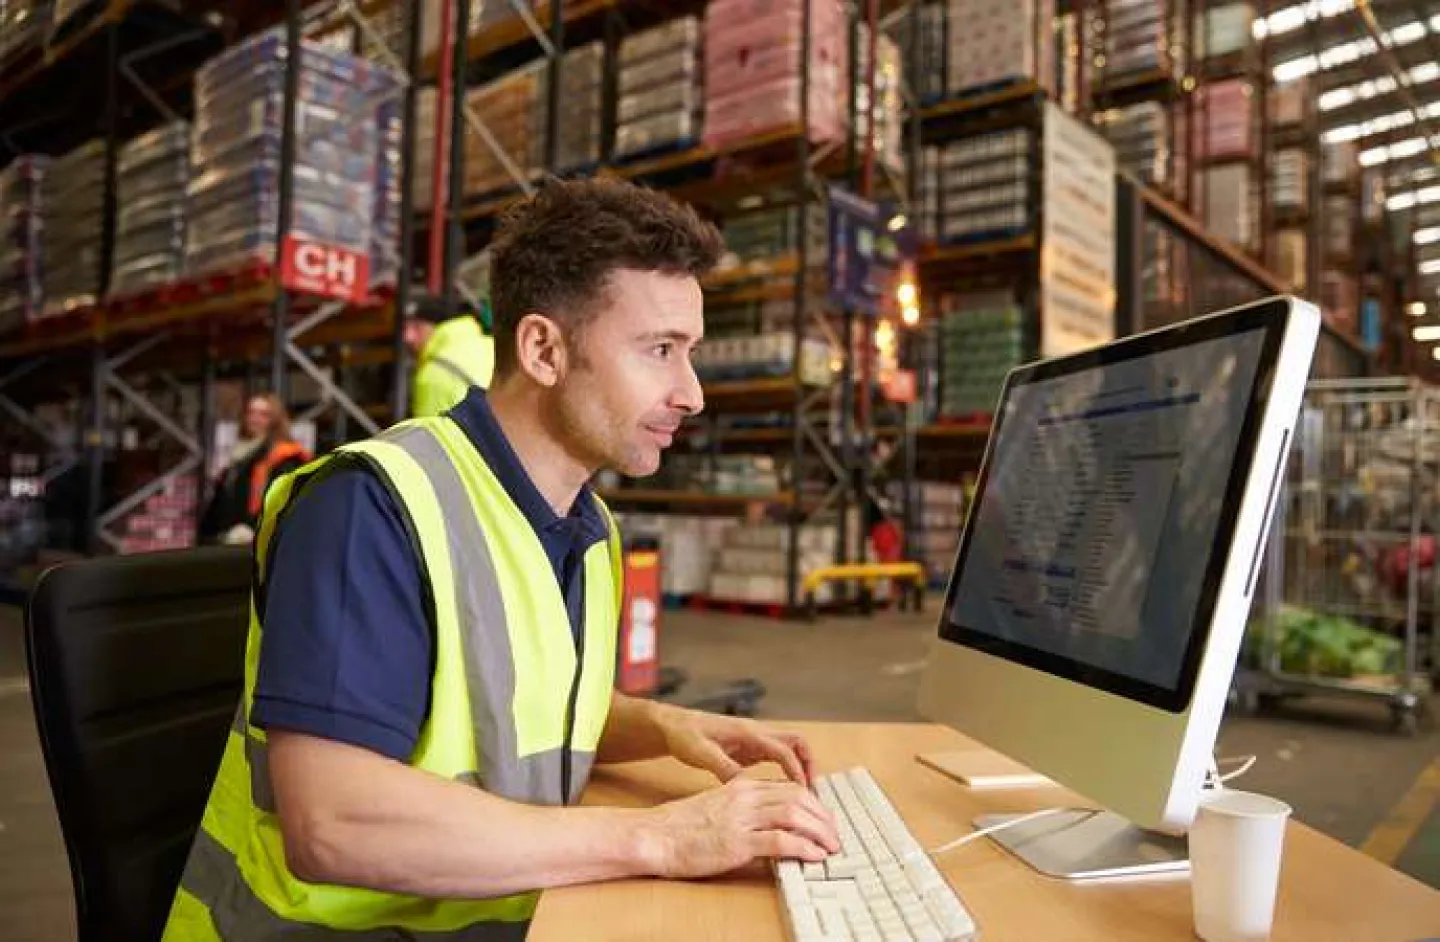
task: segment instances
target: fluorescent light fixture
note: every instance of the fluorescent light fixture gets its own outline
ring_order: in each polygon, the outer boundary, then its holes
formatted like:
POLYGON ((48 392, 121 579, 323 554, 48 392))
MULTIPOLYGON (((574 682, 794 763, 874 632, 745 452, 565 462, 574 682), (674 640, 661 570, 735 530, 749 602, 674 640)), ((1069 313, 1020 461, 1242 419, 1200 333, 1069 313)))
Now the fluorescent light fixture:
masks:
POLYGON ((1423 275, 1431 275, 1440 274, 1440 258, 1423 261, 1419 264, 1418 269, 1419 273, 1423 275))
MULTIPOLYGON (((1279 63, 1273 68, 1272 73, 1277 84, 1283 84, 1316 73, 1352 63, 1375 53, 1379 47, 1373 38, 1367 37, 1337 44, 1327 47, 1316 54, 1302 56, 1279 63)), ((1428 31, 1425 22, 1417 20, 1399 26, 1385 34, 1386 45, 1391 48, 1410 44, 1424 38, 1429 30, 1440 34, 1440 16, 1430 19, 1428 31)))
MULTIPOLYGON (((1399 86, 1395 79, 1389 75, 1374 79, 1369 79, 1358 83, 1329 90, 1318 96, 1319 111, 1325 112, 1345 107, 1360 101, 1365 101, 1395 92, 1399 86)), ((1422 85, 1440 79, 1440 63, 1426 62, 1409 69, 1407 75, 1409 84, 1413 86, 1422 85)))
POLYGON ((1354 8, 1354 0, 1308 0, 1308 2, 1297 4, 1277 10, 1265 17, 1255 19, 1252 23, 1252 35, 1258 40, 1264 39, 1268 35, 1278 35, 1293 31, 1302 27, 1309 21, 1333 17, 1349 11, 1354 8))
POLYGON ((1370 167, 1393 160, 1397 160, 1415 156, 1425 152, 1427 145, 1424 137, 1414 137, 1389 145, 1371 149, 1361 152, 1359 156, 1359 162, 1364 167, 1370 167))
POLYGON ((1429 245, 1440 241, 1440 227, 1432 227, 1434 226, 1416 230, 1413 235, 1413 240, 1416 245, 1429 245))
POLYGON ((1440 325, 1424 325, 1415 327, 1412 332, 1413 339, 1417 342, 1431 342, 1440 341, 1440 325))
POLYGON ((1418 301, 1407 304, 1407 312, 1413 317, 1419 318, 1424 316, 1427 312, 1427 306, 1425 302, 1418 301))
POLYGON ((1392 211, 1400 211, 1412 208, 1417 205, 1426 205, 1440 201, 1440 185, 1433 185, 1427 187, 1396 194, 1386 200, 1386 209, 1392 211))
POLYGON ((1432 348, 1432 357, 1437 360, 1440 360, 1440 347, 1432 348))
MULTIPOLYGON (((1407 109, 1375 117, 1366 121, 1337 127, 1326 131, 1322 137, 1328 143, 1346 142, 1387 132, 1403 127, 1409 127, 1415 123, 1415 116, 1407 109)), ((1420 107, 1421 117, 1427 118, 1440 116, 1440 101, 1434 101, 1420 107)))

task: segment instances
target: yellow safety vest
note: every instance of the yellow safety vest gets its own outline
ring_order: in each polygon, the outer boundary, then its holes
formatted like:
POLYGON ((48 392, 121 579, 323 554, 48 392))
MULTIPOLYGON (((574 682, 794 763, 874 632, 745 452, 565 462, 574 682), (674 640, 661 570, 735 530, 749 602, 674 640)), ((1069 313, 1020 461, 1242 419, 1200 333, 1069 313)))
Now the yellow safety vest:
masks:
MULTIPOLYGON (((549 574, 551 565, 533 529, 461 428, 448 417, 411 420, 370 439, 338 450, 364 462, 385 482, 407 514, 424 573, 436 644, 430 708, 409 764, 433 774, 467 782, 498 796, 530 804, 559 805, 574 800, 587 783, 610 704, 622 586, 620 544, 609 511, 610 539, 584 556, 585 623, 580 645, 575 644, 562 592, 549 574)), ((256 541, 257 590, 252 594, 243 694, 217 776, 171 910, 163 942, 269 942, 273 940, 522 940, 538 900, 538 892, 486 900, 442 900, 302 882, 288 870, 268 772, 266 733, 248 722, 263 634, 257 604, 275 529, 294 496, 335 456, 330 454, 279 480, 268 493, 256 541)))
POLYGON ((411 414, 417 418, 443 414, 464 398, 472 386, 488 387, 492 377, 494 361, 494 340, 484 333, 479 321, 474 316, 458 316, 438 325, 420 354, 413 383, 411 414))

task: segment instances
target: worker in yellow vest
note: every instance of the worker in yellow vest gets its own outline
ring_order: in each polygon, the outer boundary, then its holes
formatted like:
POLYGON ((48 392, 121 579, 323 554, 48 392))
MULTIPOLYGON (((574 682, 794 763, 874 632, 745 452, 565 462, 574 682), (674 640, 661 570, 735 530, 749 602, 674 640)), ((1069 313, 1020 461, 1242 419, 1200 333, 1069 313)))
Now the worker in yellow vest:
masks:
POLYGON ((243 691, 218 773, 169 916, 165 942, 351 938, 522 939, 542 890, 560 885, 638 876, 702 878, 775 856, 817 862, 840 848, 835 823, 810 790, 813 760, 801 738, 747 719, 700 713, 622 695, 614 690, 617 623, 622 599, 621 546, 613 520, 587 482, 603 466, 634 477, 653 474, 682 421, 702 410, 702 392, 689 358, 703 331, 700 279, 723 250, 718 230, 666 196, 616 180, 551 181, 502 226, 495 243, 495 378, 489 391, 475 387, 446 415, 412 420, 310 463, 270 488, 258 530, 243 691), (649 810, 576 806, 594 765, 667 756, 714 774, 723 785, 649 810), (775 762, 789 781, 739 777, 743 767, 775 762))
POLYGON ((415 417, 440 415, 463 400, 471 387, 489 388, 494 362, 494 344, 475 315, 463 306, 451 308, 441 298, 425 297, 417 303, 405 326, 405 341, 416 358, 410 414, 415 417))

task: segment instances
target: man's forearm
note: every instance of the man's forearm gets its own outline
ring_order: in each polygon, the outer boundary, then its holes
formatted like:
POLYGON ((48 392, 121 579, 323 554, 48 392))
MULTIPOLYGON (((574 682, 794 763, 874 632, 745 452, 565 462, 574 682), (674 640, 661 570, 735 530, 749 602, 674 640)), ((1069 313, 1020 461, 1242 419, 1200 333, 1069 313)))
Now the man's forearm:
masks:
POLYGON ((636 761, 662 757, 670 754, 663 728, 666 721, 683 712, 682 708, 649 700, 631 697, 614 691, 605 728, 598 746, 596 756, 598 762, 609 763, 636 761))
POLYGON ((463 784, 439 778, 358 748, 295 734, 271 735, 271 767, 290 867, 300 879, 436 898, 489 898, 538 889, 649 874, 655 871, 655 850, 645 811, 599 808, 548 808, 515 803, 463 784))

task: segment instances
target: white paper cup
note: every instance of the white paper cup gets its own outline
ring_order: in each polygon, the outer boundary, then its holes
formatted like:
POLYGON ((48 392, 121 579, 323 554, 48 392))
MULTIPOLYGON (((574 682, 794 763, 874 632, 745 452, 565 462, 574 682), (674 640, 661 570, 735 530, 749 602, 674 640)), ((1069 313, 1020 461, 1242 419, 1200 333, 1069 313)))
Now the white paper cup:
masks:
POLYGON ((1206 942, 1261 942, 1270 938, 1277 894, 1285 827, 1292 809, 1282 801, 1257 794, 1227 789, 1204 794, 1188 836, 1191 860, 1192 896, 1196 934, 1206 942))

